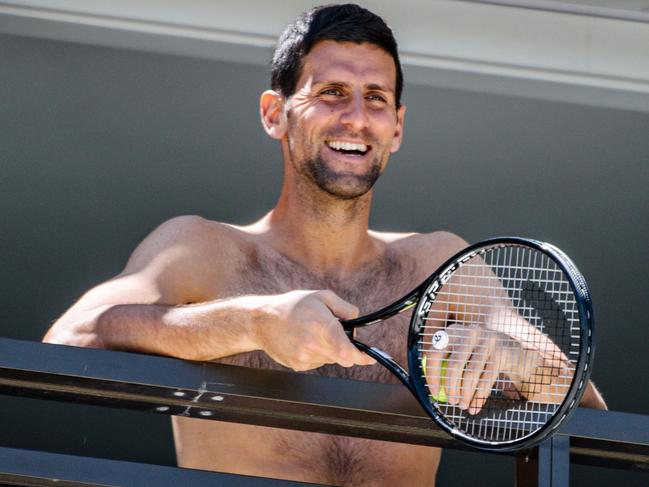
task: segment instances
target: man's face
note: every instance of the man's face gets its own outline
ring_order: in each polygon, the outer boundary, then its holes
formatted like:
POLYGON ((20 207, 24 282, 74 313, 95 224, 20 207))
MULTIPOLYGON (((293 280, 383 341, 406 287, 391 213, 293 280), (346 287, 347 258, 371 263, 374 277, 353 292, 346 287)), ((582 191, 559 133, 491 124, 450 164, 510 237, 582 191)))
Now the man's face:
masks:
POLYGON ((296 171, 331 195, 345 199, 355 198, 368 192, 387 164, 390 153, 396 151, 400 145, 405 107, 396 108, 395 99, 396 69, 392 57, 385 51, 375 45, 322 41, 315 46, 304 59, 302 71, 294 94, 288 101, 287 115, 288 123, 287 141, 291 161, 296 171))

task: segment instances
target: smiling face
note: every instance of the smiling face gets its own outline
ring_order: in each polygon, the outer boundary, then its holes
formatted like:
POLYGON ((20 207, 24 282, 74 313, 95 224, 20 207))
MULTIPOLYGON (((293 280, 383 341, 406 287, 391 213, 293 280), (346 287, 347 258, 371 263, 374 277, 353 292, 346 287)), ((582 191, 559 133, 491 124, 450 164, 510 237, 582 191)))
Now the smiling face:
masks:
POLYGON ((355 198, 368 192, 384 169, 391 153, 398 150, 401 140, 405 107, 396 108, 395 96, 396 70, 393 58, 385 51, 375 45, 321 41, 305 56, 295 92, 286 103, 286 127, 283 138, 285 155, 292 170, 328 194, 343 199, 355 198))

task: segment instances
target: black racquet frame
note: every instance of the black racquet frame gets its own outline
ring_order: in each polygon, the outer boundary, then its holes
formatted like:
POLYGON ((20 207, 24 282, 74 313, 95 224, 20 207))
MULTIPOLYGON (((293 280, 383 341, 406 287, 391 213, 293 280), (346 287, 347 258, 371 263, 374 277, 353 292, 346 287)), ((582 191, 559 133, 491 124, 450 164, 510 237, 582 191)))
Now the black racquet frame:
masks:
POLYGON ((342 326, 356 347, 369 355, 389 370, 411 391, 423 408, 439 426, 456 439, 479 449, 494 451, 508 451, 529 448, 536 445, 552 434, 577 406, 587 385, 591 372, 594 353, 594 323, 591 297, 584 278, 566 254, 553 245, 536 240, 518 237, 498 237, 476 243, 462 250, 450 258, 416 288, 395 302, 377 311, 355 319, 341 321, 342 326), (422 375, 421 362, 420 330, 424 327, 425 303, 434 302, 435 291, 444 283, 444 279, 486 247, 523 246, 538 250, 550 257, 564 273, 574 294, 579 313, 580 346, 573 379, 561 404, 544 425, 529 436, 505 441, 494 441, 480 440, 464 433, 447 421, 443 412, 432 402, 422 375), (353 329, 374 324, 415 307, 411 318, 407 343, 408 372, 383 350, 368 345, 353 339, 353 329))

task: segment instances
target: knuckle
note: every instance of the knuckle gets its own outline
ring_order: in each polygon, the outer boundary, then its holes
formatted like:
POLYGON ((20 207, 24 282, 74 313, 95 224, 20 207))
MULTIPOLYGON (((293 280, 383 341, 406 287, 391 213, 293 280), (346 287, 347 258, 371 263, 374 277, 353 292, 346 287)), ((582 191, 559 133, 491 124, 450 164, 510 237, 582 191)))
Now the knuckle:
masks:
POLYGON ((304 366, 310 363, 311 362, 312 354, 306 349, 301 349, 301 350, 297 352, 294 358, 295 364, 297 366, 304 366))
POLYGON ((328 289, 323 289, 325 290, 319 290, 317 294, 323 298, 333 298, 336 296, 334 292, 328 289))
POLYGON ((344 367, 351 367, 358 364, 356 362, 347 358, 342 357, 341 356, 337 362, 340 365, 344 367))
POLYGON ((343 343, 339 342, 334 347, 334 353, 336 354, 338 363, 345 366, 351 366, 359 362, 359 358, 355 352, 355 350, 350 349, 350 347, 343 343))

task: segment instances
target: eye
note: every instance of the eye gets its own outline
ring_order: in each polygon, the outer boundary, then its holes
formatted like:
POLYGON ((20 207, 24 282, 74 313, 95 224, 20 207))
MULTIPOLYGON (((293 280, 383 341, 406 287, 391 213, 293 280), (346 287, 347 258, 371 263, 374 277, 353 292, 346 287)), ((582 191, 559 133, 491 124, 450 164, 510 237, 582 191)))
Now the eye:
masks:
POLYGON ((343 95, 342 91, 338 88, 328 88, 323 90, 319 93, 322 95, 329 96, 341 96, 343 95))
POLYGON ((381 94, 377 93, 371 93, 366 96, 367 100, 372 102, 387 103, 387 98, 381 94))

